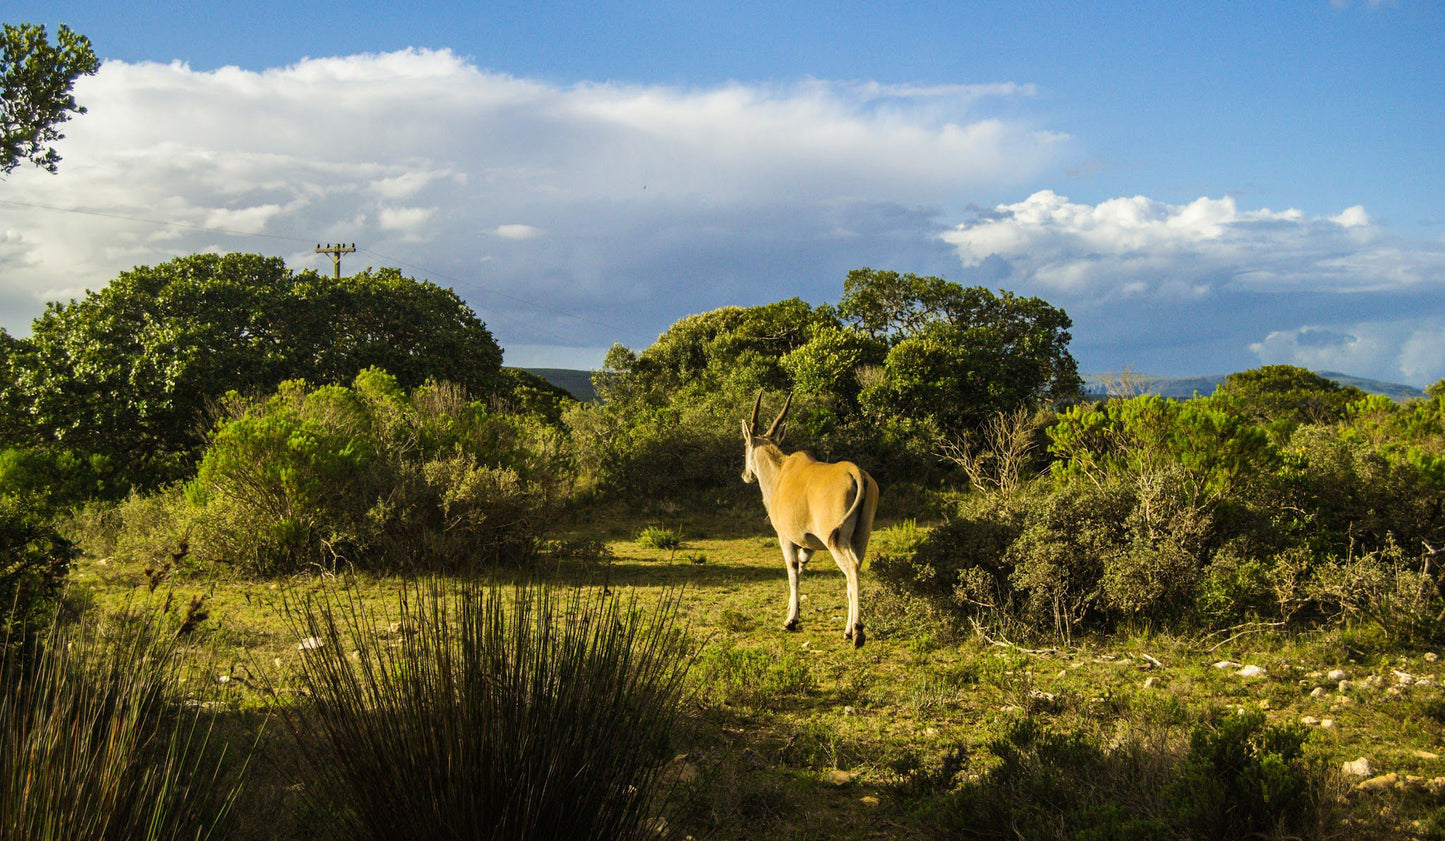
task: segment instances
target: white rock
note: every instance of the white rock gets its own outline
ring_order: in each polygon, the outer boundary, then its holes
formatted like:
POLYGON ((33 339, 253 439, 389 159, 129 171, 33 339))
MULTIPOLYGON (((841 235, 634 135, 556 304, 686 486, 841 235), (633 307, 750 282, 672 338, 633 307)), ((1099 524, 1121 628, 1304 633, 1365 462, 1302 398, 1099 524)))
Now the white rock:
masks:
POLYGON ((1241 664, 1226 660, 1222 660, 1213 664, 1215 669, 1226 670, 1237 669, 1241 667, 1241 664))
POLYGON ((1300 723, 1310 727, 1318 726, 1321 721, 1313 716, 1306 715, 1300 718, 1300 723))
POLYGON ((1318 698, 1322 697, 1326 694, 1326 690, 1322 687, 1317 687, 1310 692, 1310 697, 1314 698, 1318 698))
POLYGON ((1438 661, 1438 655, 1433 652, 1427 652, 1424 656, 1424 661, 1432 663, 1438 661))
POLYGON ((1320 727, 1327 730, 1334 729, 1337 723, 1332 719, 1327 718, 1320 721, 1320 727))
POLYGON ((1246 665, 1238 670, 1235 674, 1241 677, 1247 678, 1258 677, 1265 675, 1267 670, 1256 665, 1246 665))
POLYGON ((1341 680, 1337 685, 1337 689, 1341 694, 1349 690, 1351 683, 1347 680, 1341 680))
POLYGON ((318 649, 324 646, 324 641, 316 637, 307 637, 298 643, 298 650, 313 650, 318 649))
POLYGON ((1368 758, 1361 757, 1351 762, 1345 762, 1342 767, 1342 771, 1346 776, 1371 777, 1374 775, 1374 766, 1368 758))
POLYGON ((1399 670, 1393 670, 1393 674, 1398 685, 1407 686, 1414 684, 1417 680, 1413 675, 1399 670))
POLYGON ((825 774, 825 781, 831 785, 840 787, 850 784, 854 778, 852 773, 838 769, 832 769, 825 774))
POLYGON ((1143 689, 1151 689, 1156 688, 1161 684, 1157 677, 1148 677, 1143 683, 1143 689))
POLYGON ((1334 669, 1327 673, 1326 678, 1333 682, 1338 682, 1346 679, 1347 677, 1346 673, 1342 670, 1338 669, 1334 669))

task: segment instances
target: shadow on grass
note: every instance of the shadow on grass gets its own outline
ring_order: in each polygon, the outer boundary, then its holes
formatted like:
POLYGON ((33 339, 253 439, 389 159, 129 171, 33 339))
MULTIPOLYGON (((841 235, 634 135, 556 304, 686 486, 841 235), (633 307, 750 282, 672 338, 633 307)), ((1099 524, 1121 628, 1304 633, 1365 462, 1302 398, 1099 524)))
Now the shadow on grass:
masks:
MULTIPOLYGON (((681 558, 670 562, 666 560, 649 561, 644 559, 621 557, 612 562, 564 560, 556 565, 546 565, 541 575, 550 583, 569 585, 649 588, 685 585, 689 587, 723 587, 759 582, 788 581, 780 555, 776 567, 750 564, 709 561, 702 564, 691 563, 681 558)), ((519 581, 527 577, 525 573, 518 576, 519 581)))

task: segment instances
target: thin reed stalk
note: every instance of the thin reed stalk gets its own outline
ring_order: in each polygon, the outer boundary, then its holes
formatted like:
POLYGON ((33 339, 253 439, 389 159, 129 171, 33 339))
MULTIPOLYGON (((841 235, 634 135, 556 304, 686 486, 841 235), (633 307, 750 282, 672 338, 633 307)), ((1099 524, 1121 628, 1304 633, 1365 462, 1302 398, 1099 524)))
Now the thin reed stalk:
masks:
POLYGON ((89 622, 73 627, 52 626, 44 638, 24 646, 8 646, 0 668, 0 838, 66 841, 90 839, 205 839, 221 837, 228 813, 238 791, 240 774, 228 773, 224 748, 211 743, 212 715, 198 706, 182 707, 176 691, 180 663, 175 642, 140 611, 127 612, 102 628, 89 622))

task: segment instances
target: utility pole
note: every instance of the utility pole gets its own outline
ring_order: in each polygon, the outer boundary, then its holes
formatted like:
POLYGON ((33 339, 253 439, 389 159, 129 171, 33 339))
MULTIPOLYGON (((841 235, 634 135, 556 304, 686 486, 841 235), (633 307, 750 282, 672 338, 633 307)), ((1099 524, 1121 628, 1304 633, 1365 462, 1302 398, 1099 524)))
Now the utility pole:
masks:
POLYGON ((338 280, 341 276, 341 255, 347 253, 352 253, 356 251, 355 244, 346 245, 339 243, 334 245, 329 243, 323 248, 319 243, 314 251, 317 253, 325 253, 331 255, 334 263, 334 277, 338 280))

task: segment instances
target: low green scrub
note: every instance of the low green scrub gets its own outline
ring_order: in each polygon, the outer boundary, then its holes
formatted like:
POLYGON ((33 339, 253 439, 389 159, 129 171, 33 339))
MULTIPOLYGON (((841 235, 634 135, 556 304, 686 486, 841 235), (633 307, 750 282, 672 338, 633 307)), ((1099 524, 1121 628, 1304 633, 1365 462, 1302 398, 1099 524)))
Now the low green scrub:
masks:
POLYGON ((1217 713, 1192 729, 1186 749, 1131 733, 1117 739, 1085 729, 1062 733, 1048 730, 1038 718, 1022 718, 986 746, 994 760, 985 774, 959 782, 967 751, 962 749, 945 756, 937 768, 910 770, 899 793, 915 798, 918 822, 933 837, 1064 839, 1162 841, 1166 839, 1315 838, 1329 836, 1331 775, 1305 752, 1306 734, 1301 726, 1270 725, 1260 713, 1217 713))
POLYGON ((456 585, 438 580, 403 585, 399 599, 385 615, 360 605, 352 591, 327 591, 287 609, 296 636, 305 639, 299 679, 308 699, 285 712, 305 759, 307 787, 318 813, 333 817, 335 834, 348 838, 666 838, 680 804, 662 771, 671 758, 692 649, 677 625, 677 598, 665 596, 655 609, 593 591, 522 587, 510 592, 472 580, 456 585))
POLYGON ((79 552, 74 545, 55 531, 49 523, 15 496, 0 493, 0 659, 30 648, 51 623, 63 593, 71 564, 79 552))
POLYGON ((453 569, 535 556, 550 515, 567 491, 569 479, 560 433, 535 416, 499 414, 444 385, 429 384, 407 393, 385 372, 369 369, 351 386, 312 387, 289 381, 272 397, 250 400, 231 394, 193 482, 143 502, 131 501, 121 508, 121 517, 144 527, 138 535, 125 528, 115 543, 155 557, 184 544, 197 561, 231 564, 251 573, 270 574, 343 567, 396 570, 453 569))
POLYGON ((806 659, 791 653, 780 656, 768 651, 725 643, 704 649, 698 660, 698 679, 702 695, 713 702, 759 710, 775 709, 788 698, 802 696, 816 690, 817 682, 806 659))
POLYGON ((1365 426, 1298 426, 1277 445, 1285 426, 1268 432, 1204 399, 1184 403, 1147 397, 1070 409, 1048 428, 1054 462, 1049 474, 1004 490, 970 495, 951 519, 908 550, 880 553, 874 566, 891 598, 923 600, 932 614, 951 615, 954 627, 973 625, 998 633, 1069 638, 1079 630, 1162 623, 1207 629, 1256 620, 1305 622, 1365 620, 1384 624, 1388 635, 1416 642, 1441 635, 1442 569, 1433 556, 1445 540, 1445 487, 1415 460, 1368 440, 1365 426))

